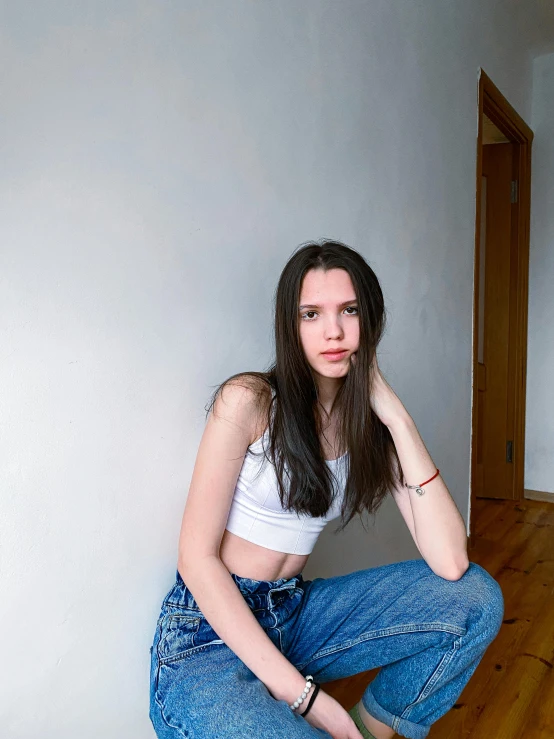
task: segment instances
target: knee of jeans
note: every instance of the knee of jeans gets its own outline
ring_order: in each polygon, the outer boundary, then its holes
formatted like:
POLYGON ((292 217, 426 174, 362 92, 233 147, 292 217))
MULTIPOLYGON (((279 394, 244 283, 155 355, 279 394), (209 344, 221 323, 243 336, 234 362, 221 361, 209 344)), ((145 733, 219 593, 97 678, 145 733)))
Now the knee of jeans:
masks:
POLYGON ((474 562, 470 562, 467 570, 462 579, 465 581, 471 603, 478 606, 482 612, 482 618, 486 631, 490 633, 491 640, 496 636, 501 627, 504 615, 504 597, 499 583, 481 566, 474 562))

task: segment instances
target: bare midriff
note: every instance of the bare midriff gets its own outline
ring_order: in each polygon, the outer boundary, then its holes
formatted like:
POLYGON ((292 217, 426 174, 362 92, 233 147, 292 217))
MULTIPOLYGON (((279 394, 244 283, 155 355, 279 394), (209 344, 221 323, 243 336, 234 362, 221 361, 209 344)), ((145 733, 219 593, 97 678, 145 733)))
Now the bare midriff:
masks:
POLYGON ((246 540, 225 529, 220 546, 219 557, 230 573, 256 580, 274 581, 283 578, 289 579, 301 573, 310 555, 301 555, 275 551, 246 540))

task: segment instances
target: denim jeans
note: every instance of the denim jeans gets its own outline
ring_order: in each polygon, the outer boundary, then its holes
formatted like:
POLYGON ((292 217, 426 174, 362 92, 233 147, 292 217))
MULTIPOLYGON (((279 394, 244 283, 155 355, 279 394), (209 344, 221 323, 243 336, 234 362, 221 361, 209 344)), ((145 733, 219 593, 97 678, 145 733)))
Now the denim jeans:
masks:
MULTIPOLYGON (((301 573, 290 579, 262 581, 231 575, 257 620, 271 641, 304 676, 310 674, 321 683, 351 676, 376 667, 382 667, 363 694, 362 701, 369 714, 391 727, 397 734, 414 739, 426 737, 432 725, 454 705, 501 626, 505 607, 500 586, 482 567, 472 561, 461 579, 450 581, 437 576, 423 559, 416 559, 365 569, 339 576, 304 581, 301 573)), ((289 707, 287 701, 274 699, 265 685, 214 632, 177 571, 175 584, 164 598, 151 649, 150 692, 150 718, 159 739, 314 739, 332 736, 328 732, 315 728, 289 707)))

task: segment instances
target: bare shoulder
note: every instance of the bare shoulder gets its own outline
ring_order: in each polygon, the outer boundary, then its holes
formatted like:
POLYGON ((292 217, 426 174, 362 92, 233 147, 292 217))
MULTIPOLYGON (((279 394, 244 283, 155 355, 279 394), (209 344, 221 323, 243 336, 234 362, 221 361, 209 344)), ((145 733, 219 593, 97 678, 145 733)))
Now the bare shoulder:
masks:
POLYGON ((231 424, 245 436, 249 445, 262 436, 268 424, 269 410, 272 395, 269 383, 262 378, 245 373, 232 377, 221 386, 215 397, 211 408, 213 417, 212 422, 231 424))
POLYGON ((255 440, 265 411, 267 415, 267 397, 272 395, 268 383, 253 375, 242 374, 228 379, 216 390, 209 405, 209 416, 199 445, 182 522, 179 547, 179 561, 182 572, 194 570, 205 556, 218 556, 236 485, 248 446, 255 440), (267 386, 267 391, 263 389, 262 383, 267 386))

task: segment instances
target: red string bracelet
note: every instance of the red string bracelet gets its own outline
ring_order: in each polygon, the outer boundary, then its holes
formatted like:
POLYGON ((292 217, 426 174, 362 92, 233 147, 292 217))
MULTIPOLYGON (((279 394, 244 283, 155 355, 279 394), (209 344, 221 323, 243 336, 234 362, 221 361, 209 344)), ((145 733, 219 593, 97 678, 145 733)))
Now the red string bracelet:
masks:
POLYGON ((427 484, 438 476, 440 471, 437 467, 436 473, 430 478, 426 481, 418 485, 410 485, 406 484, 406 488, 415 489, 417 494, 421 496, 424 495, 425 491, 422 487, 427 484))

